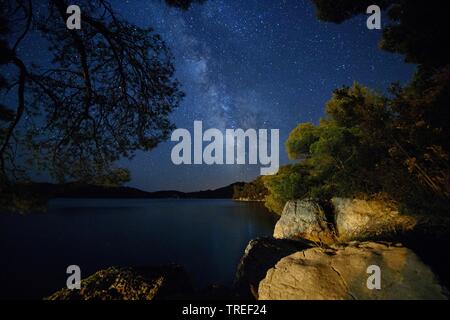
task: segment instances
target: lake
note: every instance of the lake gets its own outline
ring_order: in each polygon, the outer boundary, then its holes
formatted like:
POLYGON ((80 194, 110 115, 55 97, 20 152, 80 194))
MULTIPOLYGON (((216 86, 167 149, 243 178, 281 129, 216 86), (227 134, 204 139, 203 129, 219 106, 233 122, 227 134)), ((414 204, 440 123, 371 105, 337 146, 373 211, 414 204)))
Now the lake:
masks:
POLYGON ((255 237, 272 235, 275 219, 260 203, 235 202, 231 200, 141 199, 54 199, 50 203, 48 212, 23 216, 4 213, 0 214, 0 298, 42 298, 65 286, 67 276, 66 271, 67 266, 75 264, 81 267, 82 279, 101 269, 113 266, 148 266, 175 263, 182 265, 188 273, 196 287, 200 289, 214 283, 228 285, 232 283, 238 263, 248 242, 255 237))

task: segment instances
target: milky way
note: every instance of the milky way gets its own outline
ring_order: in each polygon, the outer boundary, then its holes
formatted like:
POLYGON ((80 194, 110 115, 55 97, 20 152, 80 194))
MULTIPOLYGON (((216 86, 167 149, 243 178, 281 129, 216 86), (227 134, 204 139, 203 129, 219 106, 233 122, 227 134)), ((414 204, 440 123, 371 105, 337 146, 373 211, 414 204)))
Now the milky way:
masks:
MULTIPOLYGON (((404 82, 411 78, 415 66, 405 64, 401 57, 381 51, 378 47, 381 31, 371 31, 366 28, 366 16, 358 17, 339 25, 317 21, 312 1, 290 0, 281 1, 269 0, 208 0, 202 5, 195 5, 188 11, 184 12, 167 6, 159 0, 133 1, 113 0, 111 5, 121 16, 142 27, 151 27, 162 36, 173 53, 177 76, 186 95, 182 105, 170 116, 177 127, 191 129, 195 120, 202 120, 205 127, 213 127, 223 130, 227 128, 255 128, 280 129, 280 141, 282 145, 292 129, 300 123, 309 121, 317 123, 324 114, 324 106, 334 89, 357 81, 376 90, 385 91, 391 82, 397 81, 404 82)), ((133 160, 120 161, 119 165, 130 168, 133 180, 130 185, 147 190, 175 189, 189 191, 219 187, 237 181, 250 181, 259 174, 259 166, 176 166, 171 163, 170 154, 173 143, 165 142, 149 153, 139 152, 133 160)), ((287 164, 288 159, 282 146, 280 152, 281 164, 287 164)), ((39 55, 36 49, 30 50, 33 56, 39 55)))
MULTIPOLYGON (((151 26, 162 35, 174 54, 178 78, 182 84, 187 97, 172 118, 178 127, 191 129, 194 120, 202 120, 206 126, 220 128, 280 128, 282 145, 292 129, 299 123, 309 121, 317 123, 324 113, 324 105, 334 89, 357 81, 374 89, 385 91, 392 81, 405 81, 411 77, 414 67, 403 62, 401 57, 386 53, 377 48, 381 32, 367 30, 365 16, 358 17, 339 26, 318 21, 315 16, 315 10, 310 1, 219 1, 209 0, 204 5, 195 6, 186 13, 171 9, 156 1, 146 1, 144 6, 136 1, 114 3, 114 7, 120 9, 121 14, 141 26, 151 26)), ((150 153, 140 154, 131 162, 124 163, 132 169, 133 179, 132 185, 149 190, 169 189, 194 190, 217 187, 237 181, 249 181, 258 175, 258 166, 174 166, 170 160, 171 143, 164 143, 150 153)), ((280 155, 282 164, 288 162, 283 146, 280 155)))

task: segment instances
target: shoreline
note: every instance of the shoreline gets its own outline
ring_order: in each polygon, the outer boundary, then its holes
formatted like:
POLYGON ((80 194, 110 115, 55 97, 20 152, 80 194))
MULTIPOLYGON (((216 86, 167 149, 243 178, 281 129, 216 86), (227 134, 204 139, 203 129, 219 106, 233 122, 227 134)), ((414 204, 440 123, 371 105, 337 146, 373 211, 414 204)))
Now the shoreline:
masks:
POLYGON ((240 198, 236 199, 230 199, 237 202, 263 202, 266 200, 255 200, 244 198, 240 198))

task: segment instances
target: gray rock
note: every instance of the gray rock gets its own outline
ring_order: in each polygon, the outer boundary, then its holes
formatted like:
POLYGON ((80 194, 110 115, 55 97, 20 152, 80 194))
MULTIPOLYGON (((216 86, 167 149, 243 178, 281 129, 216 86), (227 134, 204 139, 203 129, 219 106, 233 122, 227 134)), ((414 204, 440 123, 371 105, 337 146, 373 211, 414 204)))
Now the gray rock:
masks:
POLYGON ((260 283, 258 292, 260 300, 400 300, 447 299, 447 290, 439 284, 433 272, 410 250, 400 245, 394 245, 370 242, 360 243, 355 242, 347 245, 335 245, 329 249, 313 248, 295 253, 280 260, 275 267, 269 270, 265 278, 260 283), (372 265, 378 265, 381 270, 381 289, 369 290, 367 286, 368 277, 367 268, 372 265))
POLYGON ((278 239, 289 239, 293 240, 302 239, 306 239, 314 242, 323 243, 330 243, 334 242, 333 232, 328 223, 323 209, 316 202, 308 200, 293 200, 286 203, 282 214, 274 229, 273 236, 278 239))

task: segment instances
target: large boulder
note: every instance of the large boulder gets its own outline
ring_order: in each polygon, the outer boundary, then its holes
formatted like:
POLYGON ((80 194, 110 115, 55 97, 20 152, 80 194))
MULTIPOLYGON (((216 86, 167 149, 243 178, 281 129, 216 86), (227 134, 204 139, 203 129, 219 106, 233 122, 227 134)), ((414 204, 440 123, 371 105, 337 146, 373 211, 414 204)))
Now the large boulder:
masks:
POLYGON ((332 230, 332 228, 328 222, 324 211, 320 205, 313 201, 307 200, 294 200, 287 202, 280 218, 276 224, 273 235, 276 239, 292 239, 290 240, 305 239, 319 243, 330 243, 334 242, 334 236, 332 230))
POLYGON ((187 275, 183 269, 176 265, 168 265, 168 266, 148 268, 117 268, 113 267, 103 270, 101 270, 81 281, 81 290, 70 290, 65 288, 51 295, 47 300, 143 300, 166 299, 176 299, 189 296, 192 292, 192 287, 187 275))
POLYGON ((335 224, 337 231, 339 241, 366 240, 383 240, 390 239, 399 234, 403 234, 414 229, 417 222, 415 217, 400 214, 396 206, 388 201, 378 200, 366 200, 342 198, 332 198, 332 204, 334 209, 335 219, 335 224))
POLYGON ((400 245, 394 245, 370 242, 360 243, 355 242, 345 245, 335 245, 327 249, 317 247, 295 253, 280 260, 275 266, 268 271, 266 277, 260 283, 258 292, 260 300, 370 300, 443 299, 447 299, 445 288, 439 284, 433 272, 410 250, 400 245), (368 267, 373 265, 379 266, 381 271, 381 289, 370 290, 367 285, 369 275, 368 267))
POLYGON ((280 259, 293 253, 311 247, 311 244, 306 241, 299 241, 285 240, 270 238, 256 238, 258 239, 251 240, 247 246, 238 266, 234 286, 238 296, 242 298, 257 298, 258 286, 260 282, 266 275, 267 271, 275 265, 280 259))

